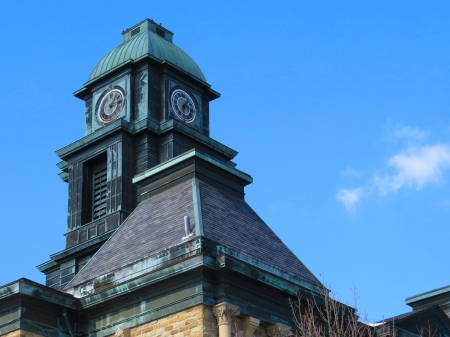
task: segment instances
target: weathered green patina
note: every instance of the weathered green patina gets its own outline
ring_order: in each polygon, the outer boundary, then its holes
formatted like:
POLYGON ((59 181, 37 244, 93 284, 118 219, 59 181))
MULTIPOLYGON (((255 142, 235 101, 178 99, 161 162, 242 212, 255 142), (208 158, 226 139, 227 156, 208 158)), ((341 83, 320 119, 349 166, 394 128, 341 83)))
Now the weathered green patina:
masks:
MULTIPOLYGON (((177 130, 177 131, 190 136, 205 145, 233 159, 238 153, 238 152, 209 137, 206 136, 176 120, 171 120, 159 125, 148 119, 141 120, 140 122, 132 124, 122 119, 118 119, 118 120, 105 127, 66 146, 56 151, 56 154, 60 157, 65 156, 86 146, 90 145, 93 141, 97 141, 102 137, 110 135, 120 129, 122 129, 130 133, 135 134, 145 129, 148 129, 158 134, 173 130, 177 130)), ((62 169, 68 169, 65 165, 62 169)), ((63 166, 58 163, 58 167, 63 166)))
POLYGON ((172 43, 173 32, 148 19, 122 32, 123 41, 97 64, 88 81, 75 95, 85 102, 85 137, 55 152, 62 159, 57 165, 61 172, 59 176, 68 183, 68 213, 65 249, 50 256, 51 260, 39 265, 38 269, 46 275, 46 287, 24 279, 0 287, 0 335, 21 330, 49 337, 100 337, 120 334, 119 327, 126 336, 129 330, 200 305, 212 307, 224 301, 239 308, 241 319, 250 316, 260 321, 260 330, 277 323, 293 327, 291 308, 287 299, 295 297, 300 290, 309 298, 319 298, 315 288, 321 283, 270 229, 245 201, 245 187, 254 181, 251 176, 237 169, 232 160, 238 152, 210 137, 210 102, 220 96, 206 81, 201 69, 185 52, 172 43), (173 95, 182 90, 195 104, 195 119, 189 121, 175 112, 186 109, 186 103, 173 95), (121 91, 121 98, 108 103, 108 108, 101 103, 112 91, 121 91), (106 123, 99 117, 119 110, 117 117, 106 123))
MULTIPOLYGON (((130 40, 126 41, 114 49, 102 58, 90 75, 89 82, 123 65, 128 62, 133 62, 138 59, 147 55, 155 58, 161 62, 169 62, 185 71, 204 82, 206 82, 206 78, 198 65, 189 55, 176 45, 170 42, 171 39, 166 39, 151 30, 157 28, 163 29, 152 21, 147 19, 126 31, 132 31, 138 28, 139 32, 136 35, 132 36, 130 40)), ((171 34, 170 32, 164 29, 165 34, 171 34)))

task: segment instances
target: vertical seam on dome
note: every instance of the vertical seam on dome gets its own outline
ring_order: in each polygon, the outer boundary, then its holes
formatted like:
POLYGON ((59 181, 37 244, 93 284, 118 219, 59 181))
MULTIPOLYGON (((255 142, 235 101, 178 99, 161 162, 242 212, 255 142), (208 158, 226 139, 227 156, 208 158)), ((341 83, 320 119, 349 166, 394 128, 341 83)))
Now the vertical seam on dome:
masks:
POLYGON ((137 36, 129 41, 128 45, 124 48, 121 55, 122 61, 122 63, 132 59, 131 54, 131 52, 135 45, 140 35, 137 36))
POLYGON ((153 55, 153 44, 150 43, 150 33, 151 32, 147 31, 147 35, 141 48, 144 50, 141 53, 141 55, 148 54, 146 53, 153 55), (145 46, 146 42, 147 44, 147 49, 145 46))
POLYGON ((178 52, 179 51, 175 48, 170 48, 173 50, 170 50, 170 55, 172 59, 173 60, 168 60, 175 64, 179 67, 183 69, 185 69, 186 66, 183 59, 178 52))
POLYGON ((154 52, 158 54, 159 55, 153 55, 155 56, 162 61, 162 60, 166 59, 166 55, 167 53, 164 49, 164 48, 161 44, 160 38, 156 36, 152 36, 153 39, 152 40, 153 44, 152 44, 154 48, 154 52))
POLYGON ((124 44, 118 49, 116 54, 113 60, 112 61, 113 67, 114 67, 122 63, 123 63, 124 60, 123 53, 129 45, 131 42, 132 41, 128 41, 128 42, 124 44))
POLYGON ((132 58, 134 60, 144 54, 143 51, 145 48, 146 34, 148 34, 149 33, 144 33, 143 35, 142 33, 138 40, 137 39, 133 46, 133 47, 130 51, 130 58, 132 58))
MULTIPOLYGON (((90 79, 97 78, 95 77, 99 76, 98 72, 101 68, 103 65, 104 61, 107 57, 109 53, 103 57, 102 58, 97 64, 93 71, 92 71, 90 79)), ((101 75, 101 72, 100 73, 101 75)))
POLYGON ((97 64, 93 70, 90 75, 89 80, 91 80, 96 77, 96 73, 98 66, 101 61, 98 63, 97 64))
POLYGON ((177 55, 181 58, 182 62, 182 64, 181 68, 192 74, 196 75, 192 65, 193 61, 186 52, 185 52, 180 48, 176 46, 174 47, 176 47, 177 55), (189 62, 184 62, 186 61, 191 61, 189 62))
POLYGON ((133 40, 130 40, 119 49, 117 53, 117 59, 114 60, 114 67, 115 67, 127 61, 126 52, 127 48, 131 45, 133 40))
POLYGON ((190 73, 197 77, 206 82, 206 79, 203 73, 197 63, 182 49, 175 45, 174 45, 179 53, 179 54, 183 55, 183 60, 186 59, 188 64, 182 63, 186 66, 184 67, 180 67, 190 73))
POLYGON ((129 59, 134 60, 144 55, 149 54, 162 61, 166 60, 203 81, 206 81, 205 76, 196 62, 183 50, 177 46, 161 38, 149 30, 144 33, 142 33, 126 43, 122 44, 114 49, 102 58, 91 73, 89 80, 93 79, 122 64, 129 59))
POLYGON ((111 69, 110 65, 110 61, 113 56, 117 51, 118 47, 113 50, 113 51, 109 53, 102 66, 101 73, 106 73, 104 72, 108 71, 108 68, 111 69))

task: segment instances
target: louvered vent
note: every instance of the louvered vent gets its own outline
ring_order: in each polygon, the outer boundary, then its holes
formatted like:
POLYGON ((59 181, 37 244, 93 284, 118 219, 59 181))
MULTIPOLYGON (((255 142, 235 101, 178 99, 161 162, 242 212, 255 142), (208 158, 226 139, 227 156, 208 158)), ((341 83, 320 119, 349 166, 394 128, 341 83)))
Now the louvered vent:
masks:
POLYGON ((132 37, 138 34, 139 32, 140 34, 140 27, 137 28, 131 31, 130 36, 131 34, 131 38, 132 37))
POLYGON ((156 33, 163 38, 165 37, 165 31, 162 29, 158 27, 156 27, 156 33))
POLYGON ((106 167, 94 173, 93 180, 94 181, 93 186, 93 220, 97 219, 101 217, 106 214, 107 187, 107 172, 106 167))

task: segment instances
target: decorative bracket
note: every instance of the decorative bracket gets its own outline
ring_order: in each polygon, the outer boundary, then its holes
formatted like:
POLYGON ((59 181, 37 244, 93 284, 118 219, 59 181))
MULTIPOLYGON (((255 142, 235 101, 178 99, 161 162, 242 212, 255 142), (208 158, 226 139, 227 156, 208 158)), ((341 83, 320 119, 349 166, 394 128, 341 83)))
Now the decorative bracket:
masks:
POLYGON ((245 333, 245 337, 253 337, 253 334, 254 332, 258 327, 260 323, 260 320, 251 316, 245 317, 247 318, 242 319, 242 323, 241 323, 245 333))
POLYGON ((275 324, 266 328, 267 335, 270 337, 284 337, 291 336, 291 329, 290 327, 280 323, 276 323, 278 324, 275 324))

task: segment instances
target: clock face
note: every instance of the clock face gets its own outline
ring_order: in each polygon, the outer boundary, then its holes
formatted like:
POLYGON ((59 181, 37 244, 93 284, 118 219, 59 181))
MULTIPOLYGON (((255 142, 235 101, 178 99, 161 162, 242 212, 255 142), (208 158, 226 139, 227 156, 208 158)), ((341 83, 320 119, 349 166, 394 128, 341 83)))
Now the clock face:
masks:
POLYGON ((183 90, 177 89, 172 93, 171 100, 172 107, 177 117, 187 123, 190 123, 194 121, 196 114, 196 109, 195 104, 191 97, 185 92, 183 90))
POLYGON ((98 117, 101 123, 105 125, 111 123, 118 118, 123 108, 124 104, 124 100, 123 93, 119 90, 115 89, 108 92, 103 98, 99 106, 98 111, 98 117))

